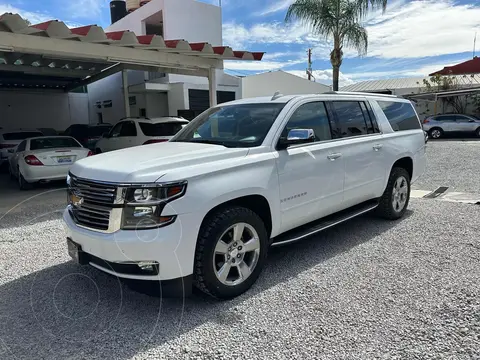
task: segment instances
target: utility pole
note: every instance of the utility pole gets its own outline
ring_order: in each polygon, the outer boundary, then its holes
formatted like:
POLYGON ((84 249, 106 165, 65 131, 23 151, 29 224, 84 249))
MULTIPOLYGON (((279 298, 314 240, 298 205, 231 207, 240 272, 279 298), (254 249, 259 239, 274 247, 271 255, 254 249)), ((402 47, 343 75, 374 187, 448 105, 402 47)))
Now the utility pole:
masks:
POLYGON ((474 42, 473 57, 474 58, 475 58, 476 48, 476 44, 477 32, 475 32, 474 42))
POLYGON ((311 61, 312 50, 310 47, 308 50, 308 65, 307 72, 308 80, 311 81, 312 71, 312 59, 311 61))

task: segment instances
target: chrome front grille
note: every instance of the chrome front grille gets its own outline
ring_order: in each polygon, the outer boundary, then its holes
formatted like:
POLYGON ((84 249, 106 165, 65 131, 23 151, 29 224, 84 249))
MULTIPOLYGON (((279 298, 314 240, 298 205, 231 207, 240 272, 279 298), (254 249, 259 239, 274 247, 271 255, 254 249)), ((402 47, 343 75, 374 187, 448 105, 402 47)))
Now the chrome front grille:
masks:
POLYGON ((113 185, 78 178, 70 174, 70 178, 68 186, 69 212, 76 224, 88 228, 108 232, 111 226, 111 216, 114 209, 119 203, 118 194, 118 188, 113 185))

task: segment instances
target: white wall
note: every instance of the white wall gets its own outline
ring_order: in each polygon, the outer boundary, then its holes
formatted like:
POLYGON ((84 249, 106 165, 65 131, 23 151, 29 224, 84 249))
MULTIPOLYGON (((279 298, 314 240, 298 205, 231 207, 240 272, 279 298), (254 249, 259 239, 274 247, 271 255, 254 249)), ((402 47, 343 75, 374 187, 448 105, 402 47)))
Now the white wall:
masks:
POLYGON ((90 117, 95 124, 98 118, 97 113, 101 112, 103 115, 103 122, 115 124, 117 122, 122 118, 125 117, 122 83, 122 74, 120 72, 88 85, 90 117), (112 100, 112 108, 103 108, 98 109, 95 105, 97 101, 103 102, 107 100, 112 100))
POLYGON ((273 95, 276 91, 280 91, 284 95, 320 93, 330 91, 328 86, 302 78, 298 76, 281 71, 274 71, 250 76, 242 78, 242 97, 244 98, 273 95))
POLYGON ((51 93, 4 91, 0 91, 0 127, 7 128, 29 128, 46 127, 53 128, 57 130, 65 130, 71 123, 89 123, 88 102, 88 94, 74 93, 51 93))
POLYGON ((188 91, 182 82, 177 84, 170 84, 170 89, 168 93, 168 108, 170 116, 178 116, 178 110, 188 109, 189 105, 188 98, 188 91))
POLYGON ((148 3, 135 11, 129 14, 115 23, 106 28, 105 31, 109 32, 125 30, 129 30, 134 32, 138 35, 146 35, 144 20, 153 14, 161 11, 164 7, 164 0, 153 0, 148 3))
POLYGON ((222 16, 220 7, 192 0, 164 0, 164 10, 163 14, 164 22, 164 37, 169 40, 178 39, 183 39, 192 42, 207 42, 215 46, 222 46, 222 16))
POLYGON ((168 92, 162 93, 150 93, 146 94, 146 101, 147 117, 152 118, 158 117, 169 116, 168 97, 168 92))

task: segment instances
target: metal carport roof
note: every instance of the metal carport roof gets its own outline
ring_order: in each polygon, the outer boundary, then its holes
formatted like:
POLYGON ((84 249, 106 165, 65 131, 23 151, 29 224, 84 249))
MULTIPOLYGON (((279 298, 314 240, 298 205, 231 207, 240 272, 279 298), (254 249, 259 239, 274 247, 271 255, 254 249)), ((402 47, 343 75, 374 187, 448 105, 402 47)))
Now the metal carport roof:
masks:
POLYGON ((233 51, 229 46, 213 46, 207 43, 190 43, 182 39, 166 40, 157 35, 147 35, 139 36, 129 31, 122 31, 105 33, 102 27, 94 25, 70 28, 62 21, 54 20, 29 26, 18 14, 6 13, 0 16, 0 88, 36 88, 69 91, 79 86, 85 85, 125 69, 155 71, 209 77, 212 90, 215 86, 212 82, 215 76, 214 69, 223 69, 223 60, 247 60, 258 61, 262 59, 264 52, 233 51))

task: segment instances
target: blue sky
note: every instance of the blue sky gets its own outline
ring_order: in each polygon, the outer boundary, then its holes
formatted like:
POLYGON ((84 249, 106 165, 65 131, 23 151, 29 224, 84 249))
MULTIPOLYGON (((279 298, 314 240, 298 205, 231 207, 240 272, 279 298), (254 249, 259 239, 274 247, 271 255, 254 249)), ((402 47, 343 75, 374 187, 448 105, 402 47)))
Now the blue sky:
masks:
MULTIPOLYGON (((380 11, 373 12, 364 20, 369 36, 369 53, 361 59, 353 49, 344 49, 345 57, 341 70, 341 86, 365 80, 400 77, 420 77, 448 65, 454 64, 472 58, 474 32, 478 31, 478 50, 480 54, 480 0, 390 0, 385 15, 380 11)), ((311 33, 308 28, 296 23, 286 25, 283 21, 287 8, 294 0, 222 0, 224 44, 239 49, 268 52, 262 62, 228 62, 224 64, 230 73, 240 75, 282 69, 304 77, 308 48, 313 48, 313 69, 317 80, 331 85, 331 69, 329 61, 330 44, 328 40, 311 33)), ((73 1, 57 0, 11 0, 7 2, 0 0, 0 12, 17 12, 34 23, 51 19, 59 19, 71 24, 97 24, 103 26, 109 26, 109 13, 108 0, 77 0, 73 1)), ((218 4, 218 0, 200 0, 207 2, 218 4)))

